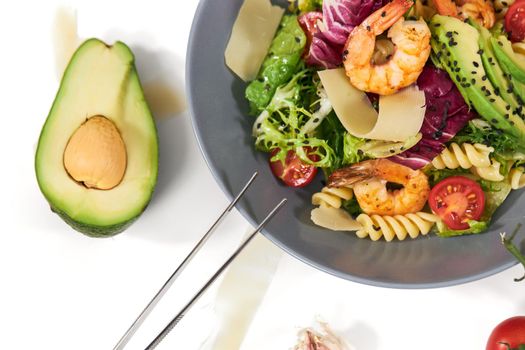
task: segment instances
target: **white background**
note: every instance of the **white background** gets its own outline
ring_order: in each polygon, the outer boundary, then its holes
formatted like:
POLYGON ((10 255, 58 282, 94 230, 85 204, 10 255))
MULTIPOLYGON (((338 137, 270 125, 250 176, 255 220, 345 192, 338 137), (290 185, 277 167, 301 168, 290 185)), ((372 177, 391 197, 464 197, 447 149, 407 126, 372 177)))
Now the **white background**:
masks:
MULTIPOLYGON (((227 202, 207 169, 193 136, 188 112, 184 111, 171 118, 158 121, 161 149, 161 162, 159 184, 151 205, 142 217, 125 233, 109 239, 88 238, 72 230, 51 212, 36 183, 33 166, 35 145, 58 86, 54 63, 53 22, 58 6, 66 4, 77 10, 80 37, 96 36, 109 42, 119 39, 129 44, 136 54, 139 73, 144 82, 162 80, 183 97, 185 55, 188 35, 198 0, 133 2, 81 1, 68 3, 35 1, 5 2, 0 11, 0 98, 1 104, 0 149, 1 218, 0 243, 0 349, 110 349, 227 202)), ((394 290, 356 284, 322 273, 288 256, 283 256, 267 293, 250 327, 242 349, 290 349, 298 328, 310 325, 316 317, 324 319, 358 350, 420 349, 433 350, 453 349, 482 350, 492 328, 506 317, 525 313, 525 282, 518 284, 512 278, 522 276, 522 268, 517 266, 497 275, 475 282, 453 287, 427 290, 394 290)), ((192 265, 171 290, 129 344, 129 349, 143 349, 189 297, 236 246, 250 226, 234 211, 192 265)), ((211 291, 159 348, 172 349, 198 349, 203 340, 213 296, 211 291)), ((250 280, 237 283, 237 298, 249 291, 250 280)))

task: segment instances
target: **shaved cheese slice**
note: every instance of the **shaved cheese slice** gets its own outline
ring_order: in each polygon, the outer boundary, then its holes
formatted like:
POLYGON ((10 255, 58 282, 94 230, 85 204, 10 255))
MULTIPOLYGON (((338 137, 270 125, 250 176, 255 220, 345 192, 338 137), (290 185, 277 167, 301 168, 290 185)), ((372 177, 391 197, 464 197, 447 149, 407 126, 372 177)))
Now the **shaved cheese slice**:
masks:
POLYGON ((285 10, 278 6, 274 5, 268 0, 245 0, 241 7, 237 18, 234 24, 232 31, 225 53, 225 61, 227 66, 244 81, 250 81, 255 79, 261 65, 267 53, 285 10))
POLYGON ((349 81, 343 68, 339 68, 317 72, 334 110, 342 124, 349 133, 355 136, 370 139, 393 141, 404 141, 418 133, 423 123, 425 112, 425 97, 424 92, 419 90, 414 84, 392 95, 380 96, 379 101, 379 115, 373 108, 365 93, 355 88, 349 81))
POLYGON ((311 212, 311 220, 317 225, 331 230, 338 231, 354 231, 362 229, 362 225, 354 219, 344 210, 339 208, 327 207, 322 206, 314 209, 311 212))

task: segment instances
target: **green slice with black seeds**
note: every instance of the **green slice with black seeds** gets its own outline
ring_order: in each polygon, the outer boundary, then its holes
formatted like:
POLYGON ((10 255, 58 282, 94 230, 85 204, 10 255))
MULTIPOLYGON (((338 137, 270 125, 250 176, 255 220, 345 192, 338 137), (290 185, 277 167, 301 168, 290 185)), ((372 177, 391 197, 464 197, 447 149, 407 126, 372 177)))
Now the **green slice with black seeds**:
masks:
POLYGON ((467 23, 452 17, 435 15, 430 22, 432 37, 431 43, 434 54, 439 57, 443 67, 448 73, 464 97, 477 112, 494 127, 502 130, 515 137, 521 143, 525 144, 525 124, 521 118, 512 114, 508 109, 508 102, 501 97, 501 88, 497 89, 491 82, 488 77, 479 54, 480 50, 479 42, 480 34, 476 29, 467 23))

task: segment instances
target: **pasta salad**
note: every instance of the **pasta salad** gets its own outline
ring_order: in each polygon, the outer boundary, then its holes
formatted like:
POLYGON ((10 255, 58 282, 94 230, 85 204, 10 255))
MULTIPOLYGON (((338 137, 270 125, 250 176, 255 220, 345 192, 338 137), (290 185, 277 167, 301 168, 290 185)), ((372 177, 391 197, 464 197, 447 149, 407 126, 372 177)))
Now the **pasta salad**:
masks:
POLYGON ((484 232, 489 227, 492 216, 511 191, 525 187, 525 110, 525 16, 525 2, 493 2, 489 0, 315 0, 290 0, 288 8, 278 8, 267 0, 246 0, 237 19, 225 56, 227 65, 247 82, 245 93, 253 120, 252 132, 256 149, 267 153, 269 165, 274 175, 285 185, 295 188, 304 187, 321 178, 323 189, 312 195, 311 219, 317 225, 333 230, 355 232, 358 237, 387 241, 414 238, 431 233, 446 237, 484 232), (264 49, 258 57, 250 56, 250 46, 264 49))

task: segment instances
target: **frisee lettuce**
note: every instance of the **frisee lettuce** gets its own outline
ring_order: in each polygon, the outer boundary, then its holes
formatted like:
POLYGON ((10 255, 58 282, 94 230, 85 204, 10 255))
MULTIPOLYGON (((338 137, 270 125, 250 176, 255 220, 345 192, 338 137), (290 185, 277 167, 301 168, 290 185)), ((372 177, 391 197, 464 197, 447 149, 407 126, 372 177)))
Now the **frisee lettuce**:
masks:
POLYGON ((301 130, 313 119, 320 118, 318 114, 310 112, 320 101, 316 94, 317 89, 313 77, 314 71, 305 69, 295 74, 286 84, 278 87, 266 108, 261 112, 254 122, 253 131, 256 148, 267 153, 275 149, 279 149, 272 159, 284 161, 289 150, 294 151, 303 162, 323 168, 331 167, 334 159, 334 152, 326 140, 316 137, 315 132, 305 132, 301 130), (313 154, 317 155, 319 160, 313 160, 309 158, 313 154))

